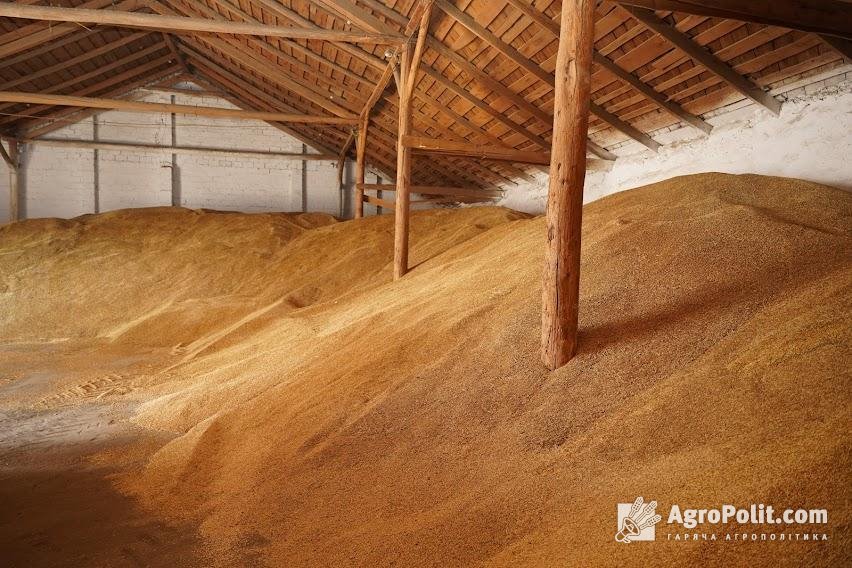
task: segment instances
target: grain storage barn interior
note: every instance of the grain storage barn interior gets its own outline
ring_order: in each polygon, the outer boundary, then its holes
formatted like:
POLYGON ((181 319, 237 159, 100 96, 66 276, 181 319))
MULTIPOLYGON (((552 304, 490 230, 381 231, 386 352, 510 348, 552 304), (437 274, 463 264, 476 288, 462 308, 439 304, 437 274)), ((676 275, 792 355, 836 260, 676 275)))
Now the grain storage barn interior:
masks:
POLYGON ((851 557, 852 345, 852 4, 846 0, 504 0, 23 0, 0 3, 0 136, 7 173, 0 180, 0 332, 0 541, 7 566, 387 566, 846 565, 851 557), (792 513, 771 521, 771 509, 792 513))

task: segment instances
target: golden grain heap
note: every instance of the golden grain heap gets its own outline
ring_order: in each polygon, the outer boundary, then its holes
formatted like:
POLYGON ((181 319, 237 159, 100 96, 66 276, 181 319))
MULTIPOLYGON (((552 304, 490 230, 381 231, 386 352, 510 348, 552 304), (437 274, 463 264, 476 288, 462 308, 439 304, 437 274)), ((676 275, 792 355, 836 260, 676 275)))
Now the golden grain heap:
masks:
MULTIPOLYGON (((44 426, 0 438, 7 487, 21 488, 22 471, 66 471, 68 488, 94 474, 140 522, 117 530, 126 540, 96 554, 80 548, 74 558, 114 565, 135 554, 158 566, 180 557, 220 565, 615 565, 632 562, 653 566, 840 563, 852 556, 848 532, 852 511, 845 497, 852 479, 850 350, 852 299, 852 196, 839 190, 790 179, 711 174, 684 177, 617 194, 585 207, 579 357, 551 374, 539 365, 540 289, 544 220, 493 206, 422 212, 412 216, 412 273, 392 283, 392 216, 341 223, 322 215, 250 215, 164 209, 123 211, 65 221, 27 221, 0 228, 0 411, 44 426), (669 542, 664 534, 684 531, 660 525, 654 547, 623 546, 614 541, 616 504, 642 496, 666 504, 772 503, 829 510, 828 542, 760 546, 753 543, 669 542), (82 458, 60 463, 49 454, 51 426, 85 408, 109 416, 114 428, 91 444, 74 438, 82 458), (145 534, 171 535, 168 546, 146 545, 145 534), (53 378, 37 387, 30 383, 37 372, 53 378)), ((77 546, 98 527, 68 527, 68 547, 77 546)), ((32 545, 22 528, 11 557, 32 545)), ((110 523, 111 504, 91 524, 110 523)))

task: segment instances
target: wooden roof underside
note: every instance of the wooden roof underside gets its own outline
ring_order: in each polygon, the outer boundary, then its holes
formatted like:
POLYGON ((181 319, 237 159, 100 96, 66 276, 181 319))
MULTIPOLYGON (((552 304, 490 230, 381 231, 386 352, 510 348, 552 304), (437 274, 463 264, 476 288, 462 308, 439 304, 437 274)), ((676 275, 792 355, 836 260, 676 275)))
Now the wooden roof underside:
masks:
MULTIPOLYGON (((359 115, 387 66, 387 46, 311 40, 196 33, 173 34, 123 28, 0 18, 0 90, 120 98, 143 86, 188 76, 246 109, 322 115, 359 115)), ((852 54, 847 40, 758 23, 664 10, 654 12, 612 1, 601 1, 597 8, 590 136, 598 156, 607 156, 605 149, 631 138, 653 149, 658 145, 648 133, 680 122, 708 131, 701 115, 745 97, 749 87, 753 99, 771 108, 774 102, 763 91, 793 76, 838 66, 852 54)), ((553 85, 560 2, 549 0, 436 0, 413 102, 413 134, 420 136, 539 152, 549 151, 552 127, 553 85)), ((285 26, 402 34, 418 0, 61 0, 52 6, 105 9, 285 26)), ((430 156, 413 159, 413 184, 494 188, 527 176, 532 166, 464 157, 430 156)), ((38 137, 97 112, 73 108, 0 103, 0 133, 12 137, 38 137)), ((366 160, 374 169, 393 174, 396 162, 397 94, 392 82, 372 112, 366 160)), ((352 126, 274 124, 321 151, 335 154, 351 145, 352 126)), ((17 4, 48 5, 40 0, 22 0, 17 4)))

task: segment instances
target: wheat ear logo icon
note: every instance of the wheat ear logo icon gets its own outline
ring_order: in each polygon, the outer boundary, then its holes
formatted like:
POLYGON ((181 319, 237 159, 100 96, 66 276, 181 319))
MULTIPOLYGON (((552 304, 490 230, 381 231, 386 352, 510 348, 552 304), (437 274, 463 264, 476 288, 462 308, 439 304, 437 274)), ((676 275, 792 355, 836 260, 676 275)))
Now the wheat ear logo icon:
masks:
POLYGON ((629 515, 623 519, 622 525, 620 530, 615 537, 615 541, 627 544, 631 542, 630 538, 638 536, 643 529, 654 525, 661 520, 661 516, 654 514, 657 504, 655 500, 643 506, 644 500, 640 495, 634 502, 631 508, 629 515))

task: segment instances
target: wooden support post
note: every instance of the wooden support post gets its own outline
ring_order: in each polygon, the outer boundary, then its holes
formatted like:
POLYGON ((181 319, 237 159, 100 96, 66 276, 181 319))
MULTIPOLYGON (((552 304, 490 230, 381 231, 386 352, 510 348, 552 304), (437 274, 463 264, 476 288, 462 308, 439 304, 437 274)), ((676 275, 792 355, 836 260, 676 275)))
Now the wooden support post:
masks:
POLYGON ((365 182, 365 174, 366 168, 365 164, 366 152, 366 143, 369 120, 365 117, 362 121, 358 129, 356 141, 356 163, 355 206, 354 217, 357 219, 363 217, 364 192, 363 185, 365 182))
POLYGON ((406 88, 410 69, 411 53, 407 46, 402 49, 400 56, 399 79, 397 84, 399 95, 399 116, 397 150, 396 186, 397 190, 395 205, 394 262, 394 280, 398 279, 405 275, 408 269, 408 259, 411 169, 411 151, 403 142, 404 137, 411 133, 411 100, 406 88))
POLYGON ((339 211, 339 218, 343 219, 344 213, 344 191, 346 159, 349 151, 352 145, 355 141, 357 137, 357 131, 353 129, 344 144, 339 155, 337 165, 338 175, 337 179, 338 183, 339 211))
MULTIPOLYGON (((180 191, 180 174, 177 153, 171 152, 171 183, 170 187, 171 191, 171 205, 174 207, 180 207, 182 201, 180 191)), ((174 148, 177 146, 177 128, 176 113, 170 113, 171 147, 174 148)), ((176 104, 176 97, 173 93, 170 98, 172 104, 176 104)))
POLYGON ((20 220, 19 197, 20 163, 17 140, 9 140, 8 160, 9 176, 9 223, 20 220))
MULTIPOLYGON (((97 147, 93 147, 93 213, 97 214, 100 213, 100 151, 97 147)), ((97 144, 99 140, 99 118, 97 114, 92 117, 92 139, 94 144, 97 144)))
POLYGON ((307 173, 307 162, 305 158, 307 152, 307 148, 306 144, 302 144, 302 148, 301 175, 301 212, 306 213, 308 209, 307 173))
POLYGON ((565 0, 562 5, 560 33, 556 69, 553 139, 551 155, 549 190, 546 216, 547 238, 543 276, 542 339, 542 360, 549 369, 559 368, 573 357, 577 348, 577 341, 582 208, 586 161, 586 142, 588 131, 592 58, 594 35, 594 16, 595 0, 565 0))
POLYGON ((411 175, 411 150, 404 143, 404 139, 411 134, 411 101, 422 56, 432 11, 432 3, 427 1, 419 23, 419 35, 413 55, 408 44, 402 47, 399 65, 399 73, 396 78, 399 95, 399 122, 397 146, 397 173, 395 211, 394 272, 394 280, 398 279, 405 275, 408 270, 409 226, 411 175))

